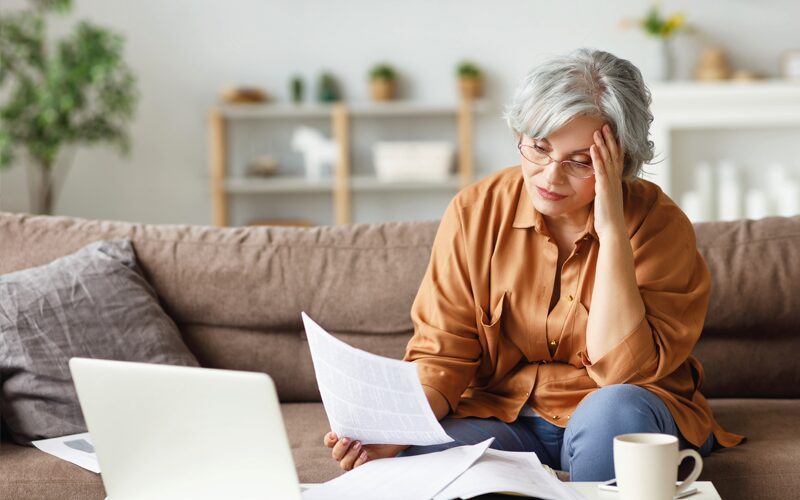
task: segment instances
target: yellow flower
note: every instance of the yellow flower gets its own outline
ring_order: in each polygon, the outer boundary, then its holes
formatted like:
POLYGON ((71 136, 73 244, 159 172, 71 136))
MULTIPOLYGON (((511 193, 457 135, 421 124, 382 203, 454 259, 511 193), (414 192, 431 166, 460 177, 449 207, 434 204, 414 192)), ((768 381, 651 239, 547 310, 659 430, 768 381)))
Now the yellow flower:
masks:
POLYGON ((669 37, 675 32, 681 30, 691 31, 687 23, 685 14, 682 12, 675 13, 666 18, 661 16, 660 9, 660 3, 654 2, 646 14, 644 18, 634 19, 625 18, 620 20, 619 27, 623 29, 638 25, 647 35, 658 37, 669 37))
POLYGON ((669 17, 664 24, 662 28, 662 34, 668 35, 682 27, 685 23, 685 16, 681 13, 676 13, 669 17))

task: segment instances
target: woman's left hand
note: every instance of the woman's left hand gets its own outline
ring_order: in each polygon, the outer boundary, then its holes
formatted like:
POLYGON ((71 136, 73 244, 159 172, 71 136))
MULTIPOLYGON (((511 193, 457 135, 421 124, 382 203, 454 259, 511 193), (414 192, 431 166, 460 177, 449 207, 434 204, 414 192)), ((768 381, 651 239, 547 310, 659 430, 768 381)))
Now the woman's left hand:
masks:
POLYGON ((622 189, 622 177, 624 153, 614 137, 609 125, 605 123, 600 131, 595 131, 593 136, 595 143, 590 149, 595 175, 594 225, 595 230, 601 241, 605 238, 616 235, 620 231, 625 232, 622 189))

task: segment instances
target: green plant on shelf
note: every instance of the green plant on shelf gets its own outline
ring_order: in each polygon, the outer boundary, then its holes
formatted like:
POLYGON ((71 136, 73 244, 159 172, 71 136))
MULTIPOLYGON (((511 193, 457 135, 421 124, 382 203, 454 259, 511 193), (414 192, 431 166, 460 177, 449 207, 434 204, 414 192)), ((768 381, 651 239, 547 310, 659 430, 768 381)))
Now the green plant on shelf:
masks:
POLYGON ((396 74, 394 68, 390 65, 385 63, 381 63, 376 65, 371 68, 369 75, 371 80, 376 80, 381 79, 391 81, 395 79, 396 74))
POLYGON ((320 102, 327 103, 339 101, 341 97, 338 84, 336 80, 332 74, 326 72, 320 76, 318 88, 318 99, 320 102))
POLYGON ((479 67, 475 64, 471 62, 467 61, 463 61, 457 65, 457 75, 462 78, 477 78, 481 76, 481 71, 479 67))

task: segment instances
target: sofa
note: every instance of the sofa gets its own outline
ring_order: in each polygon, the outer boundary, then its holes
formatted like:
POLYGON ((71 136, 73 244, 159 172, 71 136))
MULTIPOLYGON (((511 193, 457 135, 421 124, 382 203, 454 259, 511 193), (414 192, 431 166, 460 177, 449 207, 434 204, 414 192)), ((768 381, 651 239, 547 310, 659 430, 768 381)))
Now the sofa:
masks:
MULTIPOLYGON (((221 228, 181 225, 151 225, 0 213, 0 274, 44 264, 98 239, 132 239, 141 269, 158 294, 162 307, 178 326, 184 341, 203 367, 267 372, 274 379, 282 405, 284 421, 301 482, 322 482, 342 473, 321 443, 328 424, 320 400, 300 315, 302 310, 348 344, 384 356, 400 358, 411 335, 410 306, 427 265, 437 221, 302 228, 262 227, 221 228)), ((747 436, 747 442, 735 448, 718 450, 706 459, 700 480, 712 480, 723 499, 796 498, 800 489, 800 370, 796 357, 800 349, 800 217, 752 221, 700 223, 695 226, 700 249, 710 268, 713 282, 707 321, 694 353, 704 364, 706 379, 702 388, 723 428, 747 436)), ((104 499, 104 490, 99 476, 34 449, 10 443, 5 432, 0 443, 0 490, 4 499, 104 499)))

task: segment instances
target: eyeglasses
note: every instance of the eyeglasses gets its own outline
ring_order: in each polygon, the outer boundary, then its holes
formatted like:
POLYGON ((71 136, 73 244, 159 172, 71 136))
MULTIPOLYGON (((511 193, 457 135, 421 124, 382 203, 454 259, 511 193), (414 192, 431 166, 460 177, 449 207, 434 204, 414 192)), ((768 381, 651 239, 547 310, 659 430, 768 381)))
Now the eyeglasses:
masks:
POLYGON ((533 163, 540 166, 548 166, 551 162, 555 162, 561 166, 566 174, 574 177, 583 179, 592 177, 594 174, 593 166, 572 160, 564 160, 558 161, 553 159, 540 147, 536 145, 523 145, 520 138, 518 145, 519 152, 524 158, 533 163))

